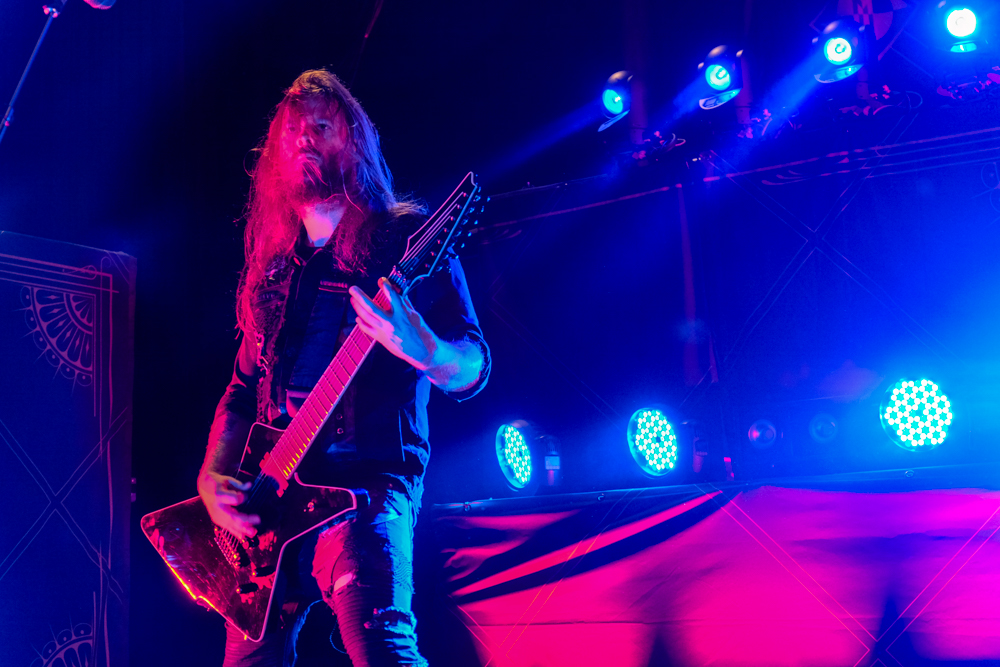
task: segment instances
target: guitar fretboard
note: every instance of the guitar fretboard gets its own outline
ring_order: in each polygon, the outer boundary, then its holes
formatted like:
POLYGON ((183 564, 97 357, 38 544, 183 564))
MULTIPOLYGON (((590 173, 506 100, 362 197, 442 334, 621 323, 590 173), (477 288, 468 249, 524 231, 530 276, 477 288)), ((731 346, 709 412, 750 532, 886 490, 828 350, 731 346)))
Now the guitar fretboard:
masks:
MULTIPOLYGON (((330 364, 300 407, 291 422, 270 453, 269 458, 262 471, 275 479, 290 479, 314 439, 340 400, 344 391, 374 347, 376 341, 363 332, 359 327, 355 327, 347 337, 330 364)), ((382 309, 389 308, 389 301, 381 290, 373 301, 382 309)))

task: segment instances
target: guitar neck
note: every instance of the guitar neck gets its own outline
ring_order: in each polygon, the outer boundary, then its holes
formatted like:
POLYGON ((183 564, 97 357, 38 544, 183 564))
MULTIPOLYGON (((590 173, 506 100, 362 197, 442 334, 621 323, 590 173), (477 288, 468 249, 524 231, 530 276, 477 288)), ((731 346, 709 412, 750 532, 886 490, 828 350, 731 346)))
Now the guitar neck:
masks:
MULTIPOLYGON (((306 399, 299 408, 295 416, 268 456, 262 467, 262 472, 277 480, 289 480, 325 423, 337 405, 362 364, 375 346, 375 341, 356 326, 347 337, 335 356, 306 399)), ((389 308, 389 301, 380 289, 374 300, 375 304, 384 309, 389 308)))

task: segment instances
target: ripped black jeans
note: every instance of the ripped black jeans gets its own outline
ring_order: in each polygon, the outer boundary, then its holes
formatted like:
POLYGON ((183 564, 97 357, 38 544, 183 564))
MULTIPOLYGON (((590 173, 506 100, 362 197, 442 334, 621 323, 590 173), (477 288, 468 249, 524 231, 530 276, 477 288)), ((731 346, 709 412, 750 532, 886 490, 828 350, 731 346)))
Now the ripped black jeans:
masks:
POLYGON ((428 664, 418 651, 414 617, 411 610, 413 531, 417 510, 399 483, 392 482, 370 489, 370 505, 356 514, 306 536, 297 558, 288 553, 282 567, 288 582, 281 614, 274 614, 262 642, 252 642, 228 625, 224 667, 332 667, 340 665, 358 667, 399 665, 422 666, 428 664), (321 596, 334 615, 335 622, 316 600, 321 596))

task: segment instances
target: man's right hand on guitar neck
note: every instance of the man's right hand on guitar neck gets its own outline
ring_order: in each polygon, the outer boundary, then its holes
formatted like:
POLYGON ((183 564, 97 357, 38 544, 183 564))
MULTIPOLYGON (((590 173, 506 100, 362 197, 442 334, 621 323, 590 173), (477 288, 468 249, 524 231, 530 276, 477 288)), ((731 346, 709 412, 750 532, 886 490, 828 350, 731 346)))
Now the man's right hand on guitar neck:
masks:
POLYGON ((260 516, 244 514, 235 509, 246 500, 245 492, 250 490, 252 483, 242 483, 234 478, 208 471, 203 470, 198 479, 198 492, 214 524, 238 537, 251 537, 256 534, 255 526, 260 524, 260 516))

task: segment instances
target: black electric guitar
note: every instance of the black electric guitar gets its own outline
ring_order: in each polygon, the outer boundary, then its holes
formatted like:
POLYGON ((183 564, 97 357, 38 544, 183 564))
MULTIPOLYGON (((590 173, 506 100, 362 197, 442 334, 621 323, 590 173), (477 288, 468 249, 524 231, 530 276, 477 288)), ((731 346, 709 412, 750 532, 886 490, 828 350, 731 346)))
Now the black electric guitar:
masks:
MULTIPOLYGON (((141 529, 193 599, 221 614, 248 637, 258 642, 263 635, 271 606, 282 556, 289 541, 358 506, 358 497, 349 489, 301 484, 295 470, 376 342, 356 327, 349 335, 287 428, 283 431, 258 423, 251 428, 245 452, 266 452, 258 463, 241 462, 241 472, 259 467, 246 502, 237 509, 262 517, 254 538, 239 538, 213 524, 199 496, 142 517, 141 529)), ((470 172, 446 201, 408 240, 405 253, 388 278, 403 293, 441 267, 441 258, 456 252, 464 224, 483 210, 474 174, 470 172)), ((386 309, 388 302, 381 290, 373 302, 386 309)))

